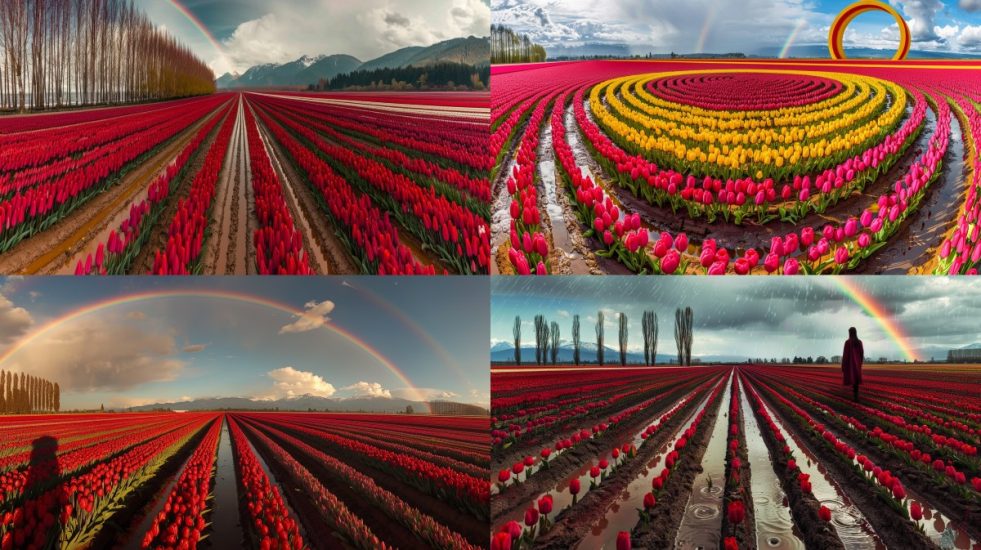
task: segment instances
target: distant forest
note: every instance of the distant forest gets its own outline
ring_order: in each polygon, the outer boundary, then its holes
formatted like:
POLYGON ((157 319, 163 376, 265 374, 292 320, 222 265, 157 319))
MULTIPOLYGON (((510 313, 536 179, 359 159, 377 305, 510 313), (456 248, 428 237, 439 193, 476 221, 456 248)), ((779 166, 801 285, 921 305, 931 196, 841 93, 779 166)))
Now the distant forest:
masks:
POLYGON ((539 62, 546 60, 547 54, 543 46, 533 43, 527 35, 515 33, 512 29, 502 25, 491 25, 491 63, 496 64, 539 62))
POLYGON ((412 66, 400 68, 383 68, 366 71, 356 71, 339 75, 330 80, 322 79, 316 84, 309 86, 311 91, 358 89, 365 90, 415 90, 438 89, 457 89, 461 88, 483 90, 488 88, 490 76, 490 67, 456 63, 439 63, 420 67, 412 66))

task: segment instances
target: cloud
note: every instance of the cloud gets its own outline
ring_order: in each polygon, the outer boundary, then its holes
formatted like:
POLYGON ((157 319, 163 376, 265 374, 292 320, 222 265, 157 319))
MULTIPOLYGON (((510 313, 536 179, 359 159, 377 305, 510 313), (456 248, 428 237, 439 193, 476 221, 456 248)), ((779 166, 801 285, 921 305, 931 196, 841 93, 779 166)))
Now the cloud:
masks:
POLYGON ((394 397, 410 400, 419 400, 423 401, 440 400, 451 400, 460 396, 456 392, 435 388, 397 388, 390 391, 394 397))
POLYGON ((254 65, 292 61, 304 55, 349 54, 366 61, 405 46, 427 46, 439 41, 457 37, 489 35, 490 6, 482 0, 361 0, 357 2, 339 2, 335 0, 292 0, 288 2, 269 2, 264 14, 239 24, 231 34, 221 42, 226 56, 212 60, 211 64, 217 75, 229 71, 243 72, 254 65))
POLYGON ((198 353, 204 351, 208 346, 208 344, 187 344, 182 348, 182 352, 187 353, 198 353))
POLYGON ((29 311, 12 303, 7 297, 0 293, 0 344, 11 344, 26 334, 34 324, 33 318, 29 311))
POLYGON ((965 49, 975 51, 981 50, 981 25, 964 27, 957 38, 958 44, 965 49))
POLYGON ((302 396, 308 394, 323 397, 330 397, 336 393, 335 387, 320 376, 310 372, 297 370, 291 366, 287 366, 267 372, 267 376, 274 381, 271 392, 257 397, 258 399, 269 400, 302 396))
POLYGON ((296 315, 293 322, 282 327, 279 332, 280 334, 291 333, 301 333, 311 331, 325 326, 330 320, 327 315, 333 311, 335 305, 332 301, 326 300, 321 302, 311 301, 305 304, 305 311, 301 314, 296 315))
POLYGON ((943 42, 941 36, 936 33, 934 22, 937 13, 944 9, 944 3, 939 0, 892 0, 893 5, 898 6, 906 17, 911 37, 914 42, 928 42, 932 41, 943 42))
POLYGON ((96 391, 122 391, 150 382, 175 380, 185 366, 185 362, 174 357, 178 349, 172 334, 157 327, 146 327, 142 324, 116 322, 100 317, 88 317, 76 321, 65 327, 59 327, 39 337, 33 344, 21 350, 9 360, 16 370, 35 373, 45 378, 58 381, 64 390, 79 392, 96 391))
POLYGON ((977 11, 981 11, 981 0, 959 0, 958 4, 960 8, 966 11, 973 12, 977 11))
POLYGON ((341 388, 342 391, 352 392, 352 397, 375 397, 392 398, 392 394, 391 391, 384 389, 381 384, 376 382, 373 383, 362 381, 357 382, 357 383, 341 388))

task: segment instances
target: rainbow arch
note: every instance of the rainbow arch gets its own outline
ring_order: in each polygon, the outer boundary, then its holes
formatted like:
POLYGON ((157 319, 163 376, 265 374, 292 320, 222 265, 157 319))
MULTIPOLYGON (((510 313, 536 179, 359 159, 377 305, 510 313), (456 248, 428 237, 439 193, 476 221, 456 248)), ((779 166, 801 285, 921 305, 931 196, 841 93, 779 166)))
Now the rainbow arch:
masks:
POLYGON ((833 276, 832 279, 844 294, 866 312, 883 330, 889 339, 894 342, 908 361, 915 361, 921 359, 909 341, 909 337, 902 326, 894 319, 892 313, 886 309, 884 305, 879 302, 849 277, 833 276))
MULTIPOLYGON (((215 290, 164 290, 129 294, 88 304, 70 311, 45 323, 29 334, 12 345, 0 355, 0 365, 45 334, 78 318, 103 310, 122 305, 155 300, 192 297, 199 298, 229 300, 241 303, 247 303, 266 307, 293 315, 303 315, 304 311, 286 303, 267 298, 239 292, 215 290)), ((326 324, 322 328, 340 335, 360 348, 388 370, 415 394, 415 399, 422 402, 427 402, 409 377, 393 362, 383 354, 356 335, 342 327, 332 324, 326 324)))

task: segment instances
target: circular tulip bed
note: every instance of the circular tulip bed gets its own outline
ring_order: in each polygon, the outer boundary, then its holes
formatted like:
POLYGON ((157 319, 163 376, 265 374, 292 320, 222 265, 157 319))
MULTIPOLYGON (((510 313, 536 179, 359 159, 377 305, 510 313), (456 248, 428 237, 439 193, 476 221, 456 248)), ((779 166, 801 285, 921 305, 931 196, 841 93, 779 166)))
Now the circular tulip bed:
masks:
POLYGON ((0 443, 5 451, 0 480, 0 545, 3 549, 138 546, 142 548, 246 547, 251 548, 397 548, 418 540, 419 547, 449 549, 486 549, 489 496, 485 420, 474 417, 247 413, 188 413, 179 415, 155 413, 11 416, 0 418, 0 443), (38 439, 38 425, 44 424, 47 439, 38 439))
POLYGON ((981 372, 972 368, 868 366, 858 403, 852 400, 851 388, 841 387, 839 369, 816 366, 745 365, 737 367, 656 368, 608 368, 556 366, 525 373, 517 366, 492 370, 492 478, 495 484, 491 503, 492 549, 509 550, 562 547, 668 548, 682 541, 729 549, 771 546, 837 548, 882 546, 890 548, 973 548, 981 539, 981 459, 981 403, 977 393, 981 372), (948 405, 954 395, 959 407, 948 405))
POLYGON ((981 127, 981 76, 955 68, 912 66, 893 70, 853 64, 752 63, 662 62, 547 64, 493 75, 492 140, 499 162, 493 174, 495 187, 494 242, 499 273, 800 274, 841 272, 975 274, 981 260, 976 144, 981 127))

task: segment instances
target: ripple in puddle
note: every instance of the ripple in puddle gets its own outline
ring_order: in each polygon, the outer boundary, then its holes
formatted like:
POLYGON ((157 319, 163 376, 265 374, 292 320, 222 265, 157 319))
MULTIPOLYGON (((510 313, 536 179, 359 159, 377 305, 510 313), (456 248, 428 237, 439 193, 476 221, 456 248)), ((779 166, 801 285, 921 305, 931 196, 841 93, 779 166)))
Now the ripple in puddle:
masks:
POLYGON ((703 495, 717 497, 721 498, 723 491, 723 487, 716 485, 710 487, 706 486, 701 488, 700 491, 703 495))
POLYGON ((691 509, 691 513, 695 518, 705 520, 717 517, 720 513, 718 508, 714 506, 700 504, 692 507, 691 509))

